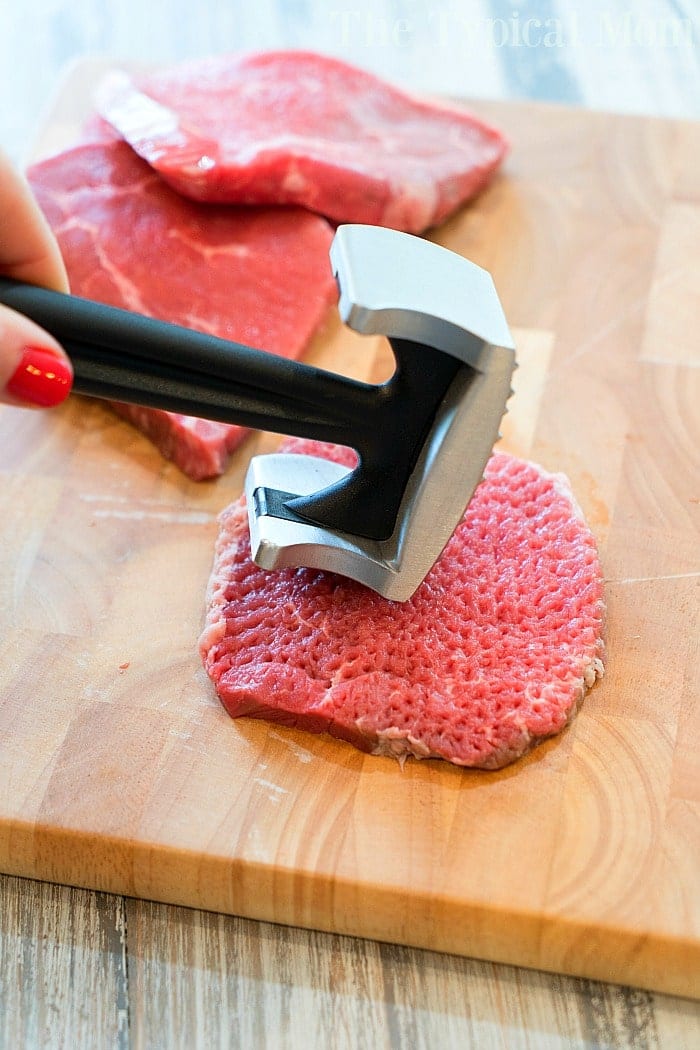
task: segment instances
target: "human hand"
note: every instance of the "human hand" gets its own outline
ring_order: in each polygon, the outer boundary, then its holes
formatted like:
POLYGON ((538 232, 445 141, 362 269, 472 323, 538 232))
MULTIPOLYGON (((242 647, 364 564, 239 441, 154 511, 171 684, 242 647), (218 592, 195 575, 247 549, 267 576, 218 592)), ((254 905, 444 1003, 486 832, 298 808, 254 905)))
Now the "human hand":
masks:
MULTIPOLYGON (((61 403, 69 395, 73 376, 70 362, 56 340, 28 318, 0 304, 0 402, 29 407, 48 407, 61 403)), ((0 153, 0 275, 67 292, 68 281, 57 243, 26 182, 13 168, 5 156, 0 153)))

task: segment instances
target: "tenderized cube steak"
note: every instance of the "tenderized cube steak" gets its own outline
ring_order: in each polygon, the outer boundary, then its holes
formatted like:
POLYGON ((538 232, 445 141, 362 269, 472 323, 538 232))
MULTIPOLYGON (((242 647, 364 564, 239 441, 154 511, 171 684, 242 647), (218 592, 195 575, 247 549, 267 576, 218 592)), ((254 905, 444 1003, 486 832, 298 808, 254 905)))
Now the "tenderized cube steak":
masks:
MULTIPOLYGON (((560 731, 574 715, 585 692, 603 671, 603 605, 601 573, 595 543, 563 475, 550 475, 533 464, 495 452, 462 521, 439 560, 413 597, 404 604, 391 602, 347 578, 307 569, 266 572, 251 562, 246 512, 242 499, 223 512, 209 589, 207 622, 200 640, 200 653, 222 703, 233 717, 246 715, 339 737, 372 754, 442 758, 457 765, 497 769, 517 759, 542 739, 560 731)), ((312 452, 352 466, 353 451, 290 439, 286 451, 312 452)))
POLYGON ((303 51, 279 51, 240 56, 217 56, 135 78, 119 74, 104 85, 99 111, 174 188, 195 199, 219 202, 300 204, 339 222, 359 222, 389 226, 416 233, 440 222, 485 186, 508 150, 503 135, 459 106, 417 99, 369 73, 330 57, 303 51))
MULTIPOLYGON (((122 140, 81 145, 33 166, 28 173, 30 183, 57 237, 74 294, 175 323, 292 358, 298 358, 338 295, 328 256, 333 233, 325 219, 298 208, 245 208, 202 205, 180 197, 122 140)), ((132 405, 112 404, 114 409, 144 432, 168 458, 195 481, 221 474, 230 454, 248 432, 240 427, 132 405)))

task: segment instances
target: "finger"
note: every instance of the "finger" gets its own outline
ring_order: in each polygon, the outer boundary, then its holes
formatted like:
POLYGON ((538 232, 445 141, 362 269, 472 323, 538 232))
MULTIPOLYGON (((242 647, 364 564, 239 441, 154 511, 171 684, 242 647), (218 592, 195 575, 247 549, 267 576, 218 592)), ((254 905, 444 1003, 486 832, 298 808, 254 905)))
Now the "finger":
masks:
POLYGON ((27 182, 13 167, 5 156, 0 151, 0 274, 61 291, 68 291, 68 281, 57 243, 44 216, 34 198, 27 182))
POLYGON ((0 306, 0 402, 31 407, 50 407, 61 403, 70 393, 73 375, 70 363, 60 345, 45 331, 26 317, 4 306, 0 306))

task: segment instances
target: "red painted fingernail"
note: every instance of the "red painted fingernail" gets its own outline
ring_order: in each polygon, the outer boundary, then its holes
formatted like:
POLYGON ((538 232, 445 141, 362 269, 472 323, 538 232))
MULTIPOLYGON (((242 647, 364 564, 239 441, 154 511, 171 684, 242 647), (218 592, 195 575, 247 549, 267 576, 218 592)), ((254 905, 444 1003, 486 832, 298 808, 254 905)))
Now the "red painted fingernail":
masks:
POLYGON ((70 392, 72 383, 72 371, 66 360, 52 351, 28 345, 23 350, 20 364, 6 385, 7 392, 16 399, 43 407, 53 407, 63 402, 70 392))

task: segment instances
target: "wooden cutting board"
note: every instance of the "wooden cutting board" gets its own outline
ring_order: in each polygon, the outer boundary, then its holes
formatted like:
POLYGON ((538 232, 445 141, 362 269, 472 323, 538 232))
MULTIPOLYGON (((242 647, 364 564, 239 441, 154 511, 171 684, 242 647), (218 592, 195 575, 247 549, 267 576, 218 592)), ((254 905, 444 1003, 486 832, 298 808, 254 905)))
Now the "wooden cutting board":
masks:
MULTIPOLYGON (((492 270, 518 341, 520 366, 502 446, 568 475, 601 547, 608 607, 608 667, 571 729, 501 773, 468 772, 434 761, 405 763, 363 755, 344 743, 254 721, 229 719, 214 697, 195 651, 219 510, 238 495, 247 458, 273 441, 261 435, 249 441, 224 478, 212 483, 189 483, 138 435, 98 404, 77 399, 50 414, 0 410, 0 485, 4 509, 0 526, 0 868, 5 872, 691 995, 700 992, 700 726, 699 685, 700 482, 700 125, 503 102, 475 107, 511 135, 513 150, 501 178, 474 204, 438 230, 437 239, 492 270)), ((354 337, 332 318, 311 349, 311 359, 363 377, 386 366, 378 342, 354 337)), ((87 108, 100 63, 74 68, 40 139, 39 153, 70 140, 87 108)))

